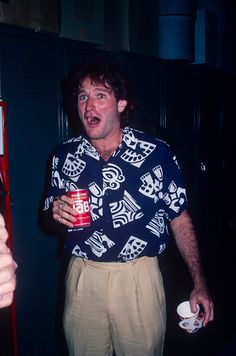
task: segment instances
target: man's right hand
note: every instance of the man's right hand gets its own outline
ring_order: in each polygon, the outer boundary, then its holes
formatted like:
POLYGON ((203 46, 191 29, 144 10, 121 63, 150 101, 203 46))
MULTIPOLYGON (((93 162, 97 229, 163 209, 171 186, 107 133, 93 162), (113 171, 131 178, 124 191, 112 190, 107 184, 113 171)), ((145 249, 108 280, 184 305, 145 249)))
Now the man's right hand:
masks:
POLYGON ((76 220, 75 215, 77 215, 77 211, 76 210, 72 208, 73 204, 73 199, 65 195, 62 195, 62 196, 55 200, 54 200, 52 209, 53 215, 53 219, 59 223, 60 223, 70 228, 74 228, 74 224, 73 224, 76 220))

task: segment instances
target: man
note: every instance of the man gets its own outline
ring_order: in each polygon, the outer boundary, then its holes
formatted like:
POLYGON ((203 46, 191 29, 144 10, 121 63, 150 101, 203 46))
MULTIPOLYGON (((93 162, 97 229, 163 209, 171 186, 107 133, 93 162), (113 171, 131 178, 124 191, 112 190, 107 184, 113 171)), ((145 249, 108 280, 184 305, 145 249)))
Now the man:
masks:
POLYGON ((51 186, 45 201, 45 212, 52 211, 53 220, 68 228, 65 250, 71 257, 66 276, 66 292, 64 316, 64 328, 70 355, 111 355, 115 351, 116 356, 125 355, 141 356, 162 355, 166 325, 166 313, 165 294, 157 257, 165 248, 168 241, 168 224, 172 230, 178 248, 188 267, 194 283, 194 288, 190 296, 192 311, 196 312, 196 304, 201 304, 204 310, 203 326, 213 319, 213 304, 207 290, 206 283, 201 270, 198 247, 192 222, 187 210, 186 196, 181 174, 176 159, 167 143, 123 125, 129 109, 127 82, 112 65, 92 64, 81 70, 75 80, 75 95, 77 102, 77 108, 85 133, 59 146, 55 152, 52 162, 51 186), (89 189, 92 224, 87 228, 74 228, 76 210, 72 209, 73 199, 67 197, 67 191, 83 188, 89 189))
POLYGON ((11 250, 7 247, 6 242, 8 238, 8 234, 5 226, 5 222, 3 217, 0 213, 0 309, 8 306, 12 304, 15 289, 16 285, 16 277, 15 273, 17 266, 15 262, 12 257, 11 250))

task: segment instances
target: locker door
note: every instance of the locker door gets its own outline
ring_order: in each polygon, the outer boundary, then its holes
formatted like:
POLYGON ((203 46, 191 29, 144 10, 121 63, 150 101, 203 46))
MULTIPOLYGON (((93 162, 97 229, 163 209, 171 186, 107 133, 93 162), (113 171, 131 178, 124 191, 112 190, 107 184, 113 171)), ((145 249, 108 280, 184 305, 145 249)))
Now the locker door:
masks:
POLYGON ((18 264, 16 298, 17 329, 19 356, 43 356, 60 355, 63 350, 61 343, 61 335, 56 323, 59 300, 57 293, 58 285, 58 278, 61 262, 56 256, 57 240, 49 237, 41 231, 38 225, 38 212, 40 200, 44 185, 47 159, 53 147, 59 142, 61 122, 60 109, 60 89, 58 45, 53 39, 47 40, 39 35, 35 36, 14 33, 8 34, 0 34, 1 68, 1 88, 2 96, 7 103, 7 110, 9 141, 9 168, 12 203, 13 239, 14 256, 18 264))

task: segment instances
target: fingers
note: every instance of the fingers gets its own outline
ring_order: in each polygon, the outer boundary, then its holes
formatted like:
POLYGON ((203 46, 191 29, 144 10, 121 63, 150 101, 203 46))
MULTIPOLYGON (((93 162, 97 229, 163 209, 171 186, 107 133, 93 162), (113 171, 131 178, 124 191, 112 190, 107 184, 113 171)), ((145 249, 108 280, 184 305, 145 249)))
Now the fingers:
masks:
POLYGON ((53 210, 52 208, 53 213, 53 217, 57 222, 67 226, 68 227, 73 227, 74 225, 73 223, 77 220, 74 216, 77 212, 72 208, 73 200, 74 199, 68 198, 65 194, 58 199, 53 202, 53 210))
POLYGON ((204 301, 202 304, 204 310, 203 321, 203 326, 206 326, 208 323, 209 322, 214 320, 214 308, 213 304, 211 300, 206 300, 208 301, 204 301))
POLYGON ((12 255, 9 248, 7 247, 6 242, 8 238, 8 233, 5 227, 5 222, 3 217, 0 213, 0 308, 9 306, 12 302, 16 285, 16 277, 15 273, 17 265, 13 259, 12 255))
POLYGON ((2 233, 0 230, 0 253, 4 254, 9 253, 10 253, 10 250, 6 244, 5 239, 2 239, 2 233))
POLYGON ((14 281, 15 277, 15 272, 17 268, 17 264, 16 263, 13 259, 11 254, 10 253, 8 254, 1 254, 0 257, 0 295, 4 293, 7 293, 8 291, 5 285, 7 283, 13 279, 14 281))
POLYGON ((214 320, 214 305, 209 295, 206 290, 196 290, 198 291, 193 291, 190 299, 190 303, 192 312, 196 312, 197 308, 196 304, 197 304, 201 305, 202 309, 202 322, 203 326, 206 326, 209 322, 214 320))
POLYGON ((0 213, 0 241, 6 242, 8 238, 8 233, 5 227, 5 222, 3 217, 0 213))
POLYGON ((10 253, 8 254, 1 254, 0 257, 0 308, 2 308, 8 306, 12 303, 14 292, 16 285, 16 275, 15 273, 17 266, 10 253))
POLYGON ((16 285, 16 279, 15 272, 7 281, 1 284, 0 289, 0 298, 7 294, 11 292, 14 292, 16 285))
POLYGON ((5 227, 5 222, 3 217, 1 213, 0 216, 0 225, 1 227, 5 227))
POLYGON ((198 311, 197 304, 193 299, 190 299, 190 304, 191 310, 194 314, 198 311))
POLYGON ((14 294, 13 290, 12 292, 10 292, 1 296, 0 297, 0 308, 2 308, 10 306, 12 303, 14 295, 14 294))

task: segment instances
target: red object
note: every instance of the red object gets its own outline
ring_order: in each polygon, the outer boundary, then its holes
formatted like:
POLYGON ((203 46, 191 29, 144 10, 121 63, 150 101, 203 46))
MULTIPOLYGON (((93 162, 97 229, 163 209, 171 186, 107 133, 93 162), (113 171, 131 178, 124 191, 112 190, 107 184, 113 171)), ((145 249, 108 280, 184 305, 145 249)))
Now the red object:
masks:
MULTIPOLYGON (((4 198, 4 204, 5 212, 4 216, 7 230, 9 235, 8 242, 9 247, 13 252, 13 237, 12 228, 11 209, 10 186, 9 172, 8 155, 8 138, 6 120, 6 103, 0 99, 0 107, 2 107, 3 141, 3 155, 0 155, 0 178, 2 181, 2 185, 4 190, 3 194, 4 198)), ((17 343, 16 322, 16 308, 15 301, 14 299, 11 307, 12 313, 12 327, 14 347, 14 356, 18 355, 17 343)))
POLYGON ((71 191, 67 193, 68 197, 73 198, 74 200, 73 208, 77 211, 78 214, 76 216, 77 220, 74 224, 75 227, 83 227, 90 226, 91 222, 90 214, 89 201, 88 190, 86 189, 80 189, 72 191, 71 191))

